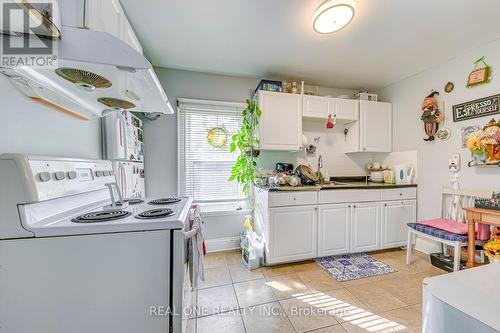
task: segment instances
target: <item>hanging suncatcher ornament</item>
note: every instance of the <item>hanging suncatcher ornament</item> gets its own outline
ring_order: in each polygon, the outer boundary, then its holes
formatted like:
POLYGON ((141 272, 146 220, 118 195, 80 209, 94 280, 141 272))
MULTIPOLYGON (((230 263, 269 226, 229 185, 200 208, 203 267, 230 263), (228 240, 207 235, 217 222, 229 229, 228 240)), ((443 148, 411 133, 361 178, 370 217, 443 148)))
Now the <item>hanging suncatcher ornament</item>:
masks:
POLYGON ((207 136, 207 140, 210 145, 216 148, 221 148, 225 146, 227 144, 228 134, 227 130, 223 127, 218 126, 220 127, 215 127, 208 130, 207 136))

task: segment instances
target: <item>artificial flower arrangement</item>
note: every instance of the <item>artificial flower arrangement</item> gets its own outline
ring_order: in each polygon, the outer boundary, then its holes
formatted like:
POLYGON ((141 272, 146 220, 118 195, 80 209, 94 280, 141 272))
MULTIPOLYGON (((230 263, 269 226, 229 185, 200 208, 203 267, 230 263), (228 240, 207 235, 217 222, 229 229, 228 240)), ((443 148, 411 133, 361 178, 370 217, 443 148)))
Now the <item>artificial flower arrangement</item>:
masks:
POLYGON ((473 132, 468 135, 466 144, 472 154, 473 159, 472 164, 496 164, 500 162, 500 119, 498 122, 493 118, 482 130, 478 130, 473 132))
POLYGON ((491 233, 492 239, 484 245, 484 249, 485 253, 491 261, 500 261, 500 228, 496 227, 491 233))

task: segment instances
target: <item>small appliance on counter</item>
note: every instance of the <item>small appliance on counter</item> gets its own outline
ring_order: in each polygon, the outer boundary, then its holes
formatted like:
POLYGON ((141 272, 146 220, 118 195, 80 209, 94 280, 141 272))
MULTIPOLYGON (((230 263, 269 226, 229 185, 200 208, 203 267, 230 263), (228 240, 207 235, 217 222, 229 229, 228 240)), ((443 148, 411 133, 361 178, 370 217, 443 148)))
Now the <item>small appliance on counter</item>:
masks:
POLYGON ((395 183, 398 184, 411 184, 412 182, 413 174, 414 170, 412 166, 407 164, 403 164, 399 165, 395 165, 394 167, 395 179, 395 183))
POLYGON ((276 165, 275 169, 277 173, 292 173, 294 169, 294 165, 290 163, 277 162, 276 165))

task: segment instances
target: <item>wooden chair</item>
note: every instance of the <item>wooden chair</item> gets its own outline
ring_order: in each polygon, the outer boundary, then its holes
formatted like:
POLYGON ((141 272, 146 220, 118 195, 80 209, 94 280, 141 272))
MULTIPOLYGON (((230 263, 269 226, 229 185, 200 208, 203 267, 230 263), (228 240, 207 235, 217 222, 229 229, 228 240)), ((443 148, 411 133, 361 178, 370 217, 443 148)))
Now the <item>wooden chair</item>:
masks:
MULTIPOLYGON (((412 250, 418 237, 426 238, 441 243, 441 246, 446 245, 454 248, 454 271, 460 270, 460 262, 461 248, 467 245, 467 234, 456 234, 435 228, 423 226, 418 223, 408 223, 408 233, 406 261, 407 265, 411 265, 412 250)), ((455 189, 444 187, 441 194, 441 219, 445 220, 449 223, 451 221, 465 224, 465 213, 464 208, 474 206, 474 200, 477 198, 487 198, 491 197, 491 192, 455 189)), ((477 240, 487 240, 483 237, 478 237, 477 240)))

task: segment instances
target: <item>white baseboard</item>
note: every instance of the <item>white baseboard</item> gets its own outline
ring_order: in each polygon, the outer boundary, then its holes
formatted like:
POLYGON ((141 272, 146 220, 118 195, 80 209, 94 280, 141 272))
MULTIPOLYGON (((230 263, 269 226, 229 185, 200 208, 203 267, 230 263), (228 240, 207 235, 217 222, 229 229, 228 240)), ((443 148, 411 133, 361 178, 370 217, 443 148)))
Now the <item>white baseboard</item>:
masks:
POLYGON ((239 236, 235 236, 237 237, 220 238, 216 239, 209 239, 205 240, 206 245, 207 249, 207 252, 216 252, 229 250, 238 249, 240 248, 240 240, 239 236))

